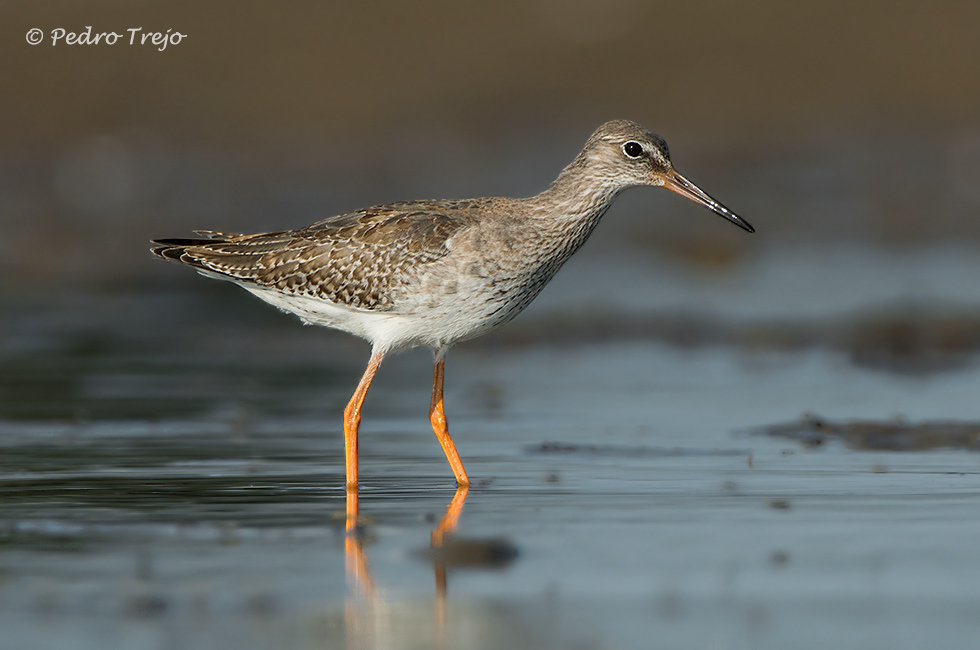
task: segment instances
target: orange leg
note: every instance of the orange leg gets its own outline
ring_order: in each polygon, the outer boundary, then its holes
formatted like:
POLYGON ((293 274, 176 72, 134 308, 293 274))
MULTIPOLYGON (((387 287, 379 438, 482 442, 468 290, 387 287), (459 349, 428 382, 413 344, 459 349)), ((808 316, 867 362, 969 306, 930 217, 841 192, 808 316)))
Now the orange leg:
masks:
POLYGON ((346 489, 346 525, 345 529, 349 537, 356 537, 356 529, 359 516, 359 502, 358 487, 348 485, 346 489))
POLYGON ((372 357, 352 397, 345 410, 344 426, 346 467, 347 507, 347 530, 351 531, 355 528, 358 515, 358 430, 361 418, 361 409, 369 387, 379 367, 384 355, 380 352, 375 352, 372 357))
POLYGON ((453 470, 458 486, 469 486, 470 482, 448 431, 448 426, 444 411, 443 398, 444 369, 445 361, 441 357, 435 364, 432 398, 430 406, 430 420, 435 434, 438 439, 453 470))

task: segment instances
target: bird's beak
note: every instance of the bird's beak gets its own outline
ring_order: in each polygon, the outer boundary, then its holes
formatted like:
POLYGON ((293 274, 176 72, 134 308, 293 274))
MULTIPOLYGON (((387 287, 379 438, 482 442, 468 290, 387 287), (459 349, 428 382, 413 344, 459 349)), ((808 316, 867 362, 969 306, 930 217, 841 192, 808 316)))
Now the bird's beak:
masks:
POLYGON ((664 187, 667 189, 706 207, 750 233, 755 233, 754 228, 746 221, 718 202, 694 184, 672 169, 664 175, 664 187))

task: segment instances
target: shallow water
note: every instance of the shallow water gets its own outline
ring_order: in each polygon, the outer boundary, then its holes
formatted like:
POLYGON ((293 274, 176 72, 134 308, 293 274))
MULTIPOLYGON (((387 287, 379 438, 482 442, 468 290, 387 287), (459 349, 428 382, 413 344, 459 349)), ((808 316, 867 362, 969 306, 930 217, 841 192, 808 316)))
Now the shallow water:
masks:
MULTIPOLYGON (((980 456, 965 450, 861 451, 832 439, 819 446, 760 433, 760 427, 796 421, 809 410, 836 422, 906 416, 911 423, 975 419, 980 370, 968 355, 952 368, 903 375, 861 365, 833 344, 804 346, 796 352, 714 340, 682 347, 634 332, 548 341, 544 330, 576 302, 575 273, 513 333, 454 350, 448 358, 446 403, 454 437, 473 480, 456 528, 439 546, 432 538, 455 494, 455 482, 426 421, 431 359, 422 351, 387 359, 366 402, 361 441, 361 536, 345 541, 341 413, 368 351, 345 337, 294 324, 233 291, 143 298, 123 295, 15 303, 6 320, 0 427, 0 609, 1 647, 257 648, 574 647, 864 648, 975 647, 980 631, 980 568, 974 546, 980 531, 980 456)), ((738 323, 719 299, 717 319, 738 323)))
MULTIPOLYGON (((959 438, 935 436, 948 422, 980 422, 980 143, 976 75, 975 2, 902 8, 883 19, 878 5, 635 3, 538 2, 516 7, 397 12, 324 2, 314 14, 228 10, 214 3, 148 17, 191 34, 188 42, 169 50, 33 47, 10 38, 9 114, 0 129, 0 379, 0 650, 45 648, 768 648, 976 648, 980 639, 980 562, 977 557, 980 456, 959 438), (667 137, 677 168, 759 229, 752 237, 674 195, 654 189, 625 192, 586 245, 521 317, 494 335, 461 346, 448 356, 446 405, 454 437, 475 485, 461 495, 426 422, 431 364, 425 351, 387 359, 368 397, 363 424, 359 535, 346 537, 340 416, 368 357, 367 347, 342 335, 304 327, 239 291, 150 258, 147 240, 206 228, 250 232, 299 227, 339 212, 410 197, 530 196, 548 185, 601 120, 635 117, 667 137)), ((79 13, 14 11, 9 24, 52 29, 58 21, 115 30, 132 23, 96 1, 79 13)))

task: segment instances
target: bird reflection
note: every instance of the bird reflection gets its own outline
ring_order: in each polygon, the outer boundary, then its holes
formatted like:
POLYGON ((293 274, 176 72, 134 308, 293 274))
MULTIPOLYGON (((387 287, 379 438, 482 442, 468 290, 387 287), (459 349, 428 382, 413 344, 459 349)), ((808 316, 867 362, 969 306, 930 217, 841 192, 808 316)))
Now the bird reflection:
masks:
MULTIPOLYGON (((348 580, 353 590, 369 599, 373 594, 374 588, 363 546, 363 539, 358 529, 359 507, 359 500, 357 487, 347 489, 345 555, 348 580)), ((431 556, 434 565, 437 602, 444 601, 447 586, 446 579, 446 559, 449 555, 439 552, 445 543, 447 536, 452 534, 456 529, 466 501, 470 486, 459 486, 447 508, 446 513, 431 533, 431 556)))
POLYGON ((430 547, 433 551, 435 583, 436 589, 435 614, 436 630, 440 631, 444 630, 447 586, 445 555, 434 552, 443 547, 446 535, 455 531, 464 506, 469 489, 469 486, 459 486, 442 519, 431 534, 430 547))
MULTIPOLYGON (((352 487, 347 492, 345 559, 350 594, 345 605, 345 624, 348 636, 348 647, 359 647, 358 642, 363 640, 364 634, 373 627, 360 610, 359 605, 365 602, 370 605, 377 604, 378 598, 363 546, 363 538, 358 528, 359 504, 357 487, 352 487)), ((440 552, 448 538, 457 528, 469 490, 469 486, 459 486, 443 517, 431 533, 430 554, 433 561, 436 592, 433 620, 437 639, 443 639, 445 634, 447 581, 446 574, 446 554, 440 552)))

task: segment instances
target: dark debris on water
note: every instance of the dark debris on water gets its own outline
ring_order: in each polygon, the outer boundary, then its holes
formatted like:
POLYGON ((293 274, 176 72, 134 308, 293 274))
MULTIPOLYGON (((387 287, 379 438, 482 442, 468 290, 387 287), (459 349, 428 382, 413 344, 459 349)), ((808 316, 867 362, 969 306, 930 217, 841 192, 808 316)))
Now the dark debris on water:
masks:
POLYGON ((534 454, 559 454, 634 458, 639 457, 676 457, 699 456, 746 456, 752 452, 746 449, 719 449, 673 448, 646 446, 601 445, 592 445, 570 444, 558 442, 544 442, 539 444, 525 446, 525 451, 534 454))
POLYGON ((795 440, 808 447, 817 448, 832 440, 840 440, 851 449, 885 451, 921 451, 939 449, 956 449, 980 452, 980 422, 958 421, 935 421, 912 423, 899 419, 887 420, 856 420, 833 422, 812 414, 806 414, 798 422, 782 423, 754 429, 753 433, 795 440))
POLYGON ((442 545, 433 547, 421 553, 435 564, 454 569, 462 568, 477 569, 501 569, 505 568, 514 562, 520 554, 518 548, 511 542, 504 538, 493 538, 483 539, 458 537, 454 535, 447 535, 442 545))
POLYGON ((980 349, 980 313, 940 313, 921 305, 902 305, 872 313, 861 313, 824 321, 802 321, 735 323, 701 314, 657 314, 618 319, 598 318, 593 313, 565 314, 523 323, 523 327, 506 328, 484 338, 484 345, 552 345, 613 340, 651 340, 684 349, 693 349, 711 346, 732 346, 751 352, 778 352, 789 353, 818 348, 824 348, 843 354, 856 366, 903 375, 922 375, 956 370, 969 366, 980 349))

